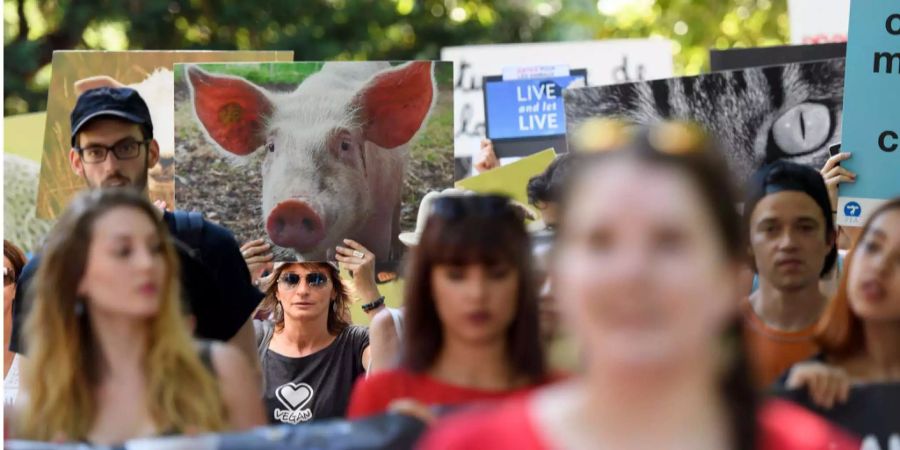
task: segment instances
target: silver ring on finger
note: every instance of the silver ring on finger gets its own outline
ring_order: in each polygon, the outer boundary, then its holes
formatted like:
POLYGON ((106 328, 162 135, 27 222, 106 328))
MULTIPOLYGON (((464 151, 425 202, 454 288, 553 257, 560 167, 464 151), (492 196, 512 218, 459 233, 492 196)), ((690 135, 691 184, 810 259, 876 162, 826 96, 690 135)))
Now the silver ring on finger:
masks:
POLYGON ((362 252, 357 250, 354 250, 353 255, 354 257, 359 258, 364 258, 365 256, 366 255, 362 252))

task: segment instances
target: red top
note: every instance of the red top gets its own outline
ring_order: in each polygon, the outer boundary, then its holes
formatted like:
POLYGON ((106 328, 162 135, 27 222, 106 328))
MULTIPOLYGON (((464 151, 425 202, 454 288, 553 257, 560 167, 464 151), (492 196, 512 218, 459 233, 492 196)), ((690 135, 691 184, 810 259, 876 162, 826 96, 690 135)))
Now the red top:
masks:
MULTIPOLYGON (((459 414, 441 422, 420 441, 418 448, 425 450, 449 450, 479 448, 529 450, 552 449, 529 413, 529 396, 522 396, 493 409, 459 414)), ((801 407, 782 400, 767 401, 758 413, 760 433, 757 449, 766 450, 859 450, 860 442, 832 426, 822 419, 801 407)))
POLYGON ((359 418, 386 412, 390 403, 398 399, 413 399, 427 405, 455 405, 483 401, 492 401, 504 399, 514 395, 528 392, 536 386, 532 386, 512 390, 496 391, 475 389, 444 383, 425 374, 414 373, 404 369, 397 369, 381 372, 358 380, 351 396, 347 414, 348 419, 359 418))

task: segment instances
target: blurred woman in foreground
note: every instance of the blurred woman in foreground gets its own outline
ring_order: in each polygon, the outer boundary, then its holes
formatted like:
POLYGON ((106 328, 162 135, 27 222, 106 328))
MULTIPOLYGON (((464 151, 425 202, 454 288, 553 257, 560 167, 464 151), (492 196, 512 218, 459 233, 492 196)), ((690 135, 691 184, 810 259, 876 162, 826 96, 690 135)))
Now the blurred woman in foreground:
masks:
POLYGON ((744 360, 737 317, 738 279, 745 250, 726 169, 701 132, 686 124, 666 124, 631 135, 622 125, 602 123, 580 135, 579 151, 599 150, 599 154, 580 155, 563 195, 552 272, 561 313, 583 348, 585 375, 579 379, 546 388, 494 411, 451 419, 425 439, 424 449, 483 447, 527 449, 637 448, 704 449, 859 448, 857 444, 799 408, 785 402, 771 402, 757 409, 744 360))
POLYGON ((34 288, 36 298, 27 321, 29 352, 23 363, 22 388, 12 422, 13 438, 47 441, 87 441, 100 444, 115 444, 134 438, 158 435, 247 429, 263 423, 261 402, 251 368, 240 352, 224 344, 193 341, 180 299, 177 254, 157 209, 138 193, 124 189, 103 189, 86 192, 74 200, 48 237, 34 288))

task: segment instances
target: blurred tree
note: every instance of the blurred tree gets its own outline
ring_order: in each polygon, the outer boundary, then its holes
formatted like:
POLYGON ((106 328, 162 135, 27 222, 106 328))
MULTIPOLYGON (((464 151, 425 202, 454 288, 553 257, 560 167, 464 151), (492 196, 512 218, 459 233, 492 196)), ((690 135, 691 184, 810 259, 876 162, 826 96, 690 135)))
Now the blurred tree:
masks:
POLYGON ((439 58, 440 47, 463 44, 623 38, 656 36, 673 39, 677 73, 694 75, 708 66, 708 47, 771 45, 786 42, 788 34, 785 0, 565 0, 259 0, 255 1, 193 0, 4 0, 5 114, 44 110, 53 49, 293 49, 297 60, 439 58))

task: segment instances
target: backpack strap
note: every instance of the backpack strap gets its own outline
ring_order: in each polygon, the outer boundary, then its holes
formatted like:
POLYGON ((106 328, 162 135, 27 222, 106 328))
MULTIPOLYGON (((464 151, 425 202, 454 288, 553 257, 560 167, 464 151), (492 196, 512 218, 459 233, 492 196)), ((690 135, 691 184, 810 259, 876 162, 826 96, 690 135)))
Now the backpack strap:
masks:
POLYGON ((198 355, 201 361, 208 370, 215 376, 216 374, 214 366, 212 360, 212 341, 203 339, 197 341, 198 355))
POLYGON ((190 249, 193 256, 202 259, 199 253, 201 246, 201 241, 204 222, 201 213, 196 211, 189 211, 177 210, 173 212, 175 223, 176 238, 186 244, 190 249))
POLYGON ((271 340, 274 334, 274 322, 267 320, 253 320, 254 331, 257 343, 257 347, 260 366, 262 370, 263 392, 265 392, 266 386, 265 387, 266 354, 271 340))

